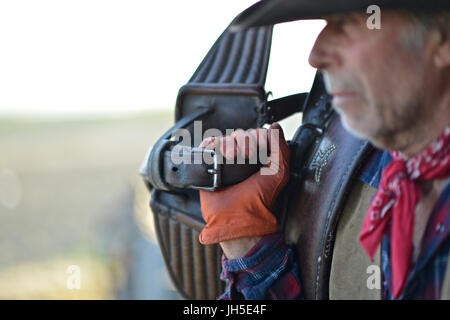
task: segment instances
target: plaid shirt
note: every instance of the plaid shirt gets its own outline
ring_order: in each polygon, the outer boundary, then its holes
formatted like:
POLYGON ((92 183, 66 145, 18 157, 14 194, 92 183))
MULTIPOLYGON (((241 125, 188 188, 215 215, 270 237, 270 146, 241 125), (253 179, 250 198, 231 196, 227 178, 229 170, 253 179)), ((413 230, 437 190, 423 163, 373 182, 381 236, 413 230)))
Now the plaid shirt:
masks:
MULTIPOLYGON (((228 280, 227 291, 218 298, 224 300, 244 299, 251 300, 274 299, 303 299, 298 271, 298 265, 292 248, 285 244, 282 233, 276 233, 265 236, 242 258, 228 260, 223 254, 221 280, 228 280)), ((446 270, 450 246, 450 178, 447 183, 432 212, 423 238, 421 250, 417 260, 412 268, 400 299, 439 299, 446 270)), ((370 185, 377 188, 381 179, 382 170, 393 160, 387 151, 376 153, 373 159, 363 171, 360 178, 370 185)), ((393 299, 391 292, 391 271, 389 250, 390 246, 390 228, 386 228, 386 233, 382 245, 383 299, 393 299)))

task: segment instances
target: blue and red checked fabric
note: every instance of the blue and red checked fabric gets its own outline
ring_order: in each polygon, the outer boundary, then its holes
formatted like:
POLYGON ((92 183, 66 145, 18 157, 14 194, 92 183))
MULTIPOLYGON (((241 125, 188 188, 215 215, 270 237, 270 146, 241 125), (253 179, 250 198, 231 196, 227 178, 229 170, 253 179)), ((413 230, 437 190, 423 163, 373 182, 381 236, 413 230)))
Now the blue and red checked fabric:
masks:
MULTIPOLYGON (((249 300, 272 299, 303 299, 296 260, 293 249, 285 244, 281 233, 264 236, 243 258, 229 260, 223 255, 221 279, 228 280, 228 286, 226 292, 218 299, 244 299, 249 300)), ((419 256, 417 262, 413 265, 404 289, 398 299, 439 299, 446 270, 450 246, 450 179, 448 178, 446 186, 435 206, 429 220, 419 256)), ((383 169, 393 160, 387 151, 375 153, 372 161, 366 167, 359 178, 370 185, 377 188, 380 182, 383 169)), ((393 299, 392 291, 391 265, 389 252, 390 244, 390 228, 386 228, 386 232, 382 244, 383 296, 387 299, 393 299)))
MULTIPOLYGON (((420 253, 416 263, 412 268, 407 279, 404 290, 399 299, 439 299, 447 266, 450 247, 450 178, 445 188, 437 202, 434 209, 431 214, 424 236, 420 253)), ((382 246, 382 269, 384 277, 384 282, 383 291, 385 299, 393 299, 392 280, 392 273, 390 259, 390 234, 385 234, 382 246)))
POLYGON ((263 237, 244 257, 231 260, 226 259, 225 255, 222 255, 222 268, 221 279, 229 281, 228 290, 218 299, 225 300, 230 300, 243 299, 247 300, 280 299, 284 300, 301 298, 301 294, 300 283, 298 275, 298 266, 292 249, 285 244, 283 237, 281 233, 275 233, 263 237))

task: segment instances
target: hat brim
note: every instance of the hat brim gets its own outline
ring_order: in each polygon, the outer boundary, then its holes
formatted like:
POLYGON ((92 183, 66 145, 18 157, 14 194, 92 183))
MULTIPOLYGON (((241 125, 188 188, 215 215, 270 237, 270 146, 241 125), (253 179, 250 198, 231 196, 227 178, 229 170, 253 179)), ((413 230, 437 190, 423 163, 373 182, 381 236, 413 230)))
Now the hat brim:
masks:
POLYGON ((322 19, 328 15, 338 13, 356 11, 360 11, 366 13, 368 7, 372 5, 378 5, 381 10, 386 9, 424 10, 450 10, 450 0, 352 0, 262 0, 245 10, 234 19, 230 26, 230 31, 235 32, 254 27, 268 25, 273 25, 279 23, 307 19, 322 19))

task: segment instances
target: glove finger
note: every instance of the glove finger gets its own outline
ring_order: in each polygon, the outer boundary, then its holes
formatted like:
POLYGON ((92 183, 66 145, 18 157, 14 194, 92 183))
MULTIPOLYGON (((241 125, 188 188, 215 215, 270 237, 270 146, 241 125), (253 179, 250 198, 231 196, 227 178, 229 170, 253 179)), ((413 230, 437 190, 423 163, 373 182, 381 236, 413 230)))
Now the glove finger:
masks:
POLYGON ((277 174, 281 172, 288 167, 289 161, 289 147, 284 137, 282 129, 278 123, 273 123, 270 127, 268 131, 268 148, 270 151, 269 164, 263 168, 264 169, 263 175, 270 175, 277 174))
POLYGON ((241 129, 238 129, 231 134, 235 139, 237 147, 238 156, 248 159, 255 157, 257 154, 258 147, 256 137, 255 139, 255 134, 251 134, 254 129, 245 131, 241 129))
POLYGON ((219 140, 219 144, 218 148, 219 150, 225 158, 229 160, 233 160, 237 158, 237 149, 236 142, 234 137, 230 135, 231 136, 223 136, 218 139, 219 140))
POLYGON ((206 138, 200 143, 198 147, 200 148, 209 149, 215 149, 213 148, 217 147, 217 141, 216 137, 209 137, 207 138, 206 138))
POLYGON ((268 130, 264 128, 260 128, 252 130, 251 130, 250 134, 254 135, 257 141, 258 151, 258 159, 259 163, 263 165, 267 165, 269 163, 268 138, 268 130))

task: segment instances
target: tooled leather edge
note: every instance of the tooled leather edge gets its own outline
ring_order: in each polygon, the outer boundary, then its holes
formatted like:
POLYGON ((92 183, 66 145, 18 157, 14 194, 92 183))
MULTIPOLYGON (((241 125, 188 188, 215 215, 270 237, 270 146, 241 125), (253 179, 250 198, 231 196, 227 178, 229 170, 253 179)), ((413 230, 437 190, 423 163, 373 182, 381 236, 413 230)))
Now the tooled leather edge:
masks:
POLYGON ((369 154, 373 149, 372 145, 367 140, 362 140, 358 149, 352 157, 344 172, 340 177, 341 182, 334 194, 333 200, 329 205, 325 227, 325 231, 322 235, 319 248, 322 252, 318 252, 316 262, 316 277, 314 289, 315 289, 315 299, 328 299, 328 291, 329 281, 321 281, 321 276, 325 277, 330 275, 331 260, 334 241, 335 231, 340 214, 342 211, 342 207, 351 185, 351 175, 355 174, 358 168, 366 157, 362 156, 365 154, 369 154), (336 206, 336 201, 339 204, 336 206), (324 267, 327 270, 323 271, 324 267))

